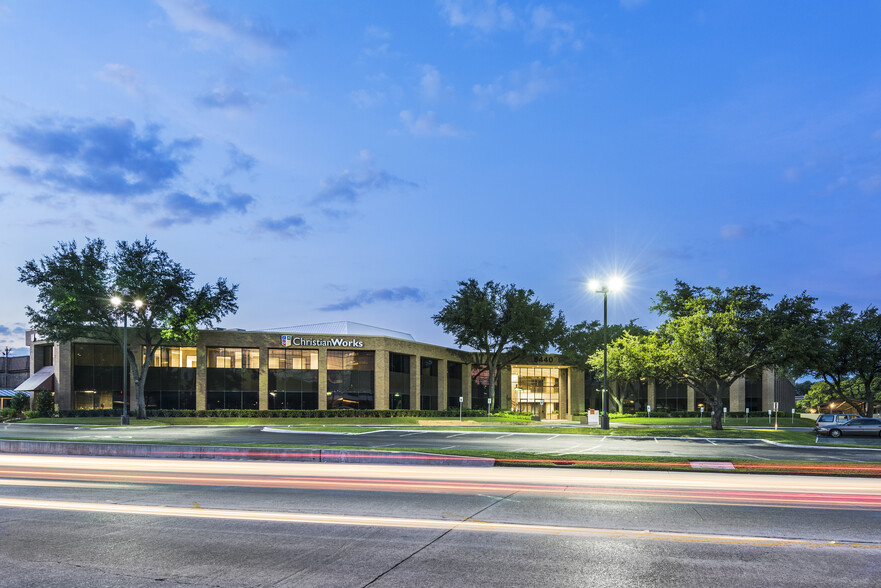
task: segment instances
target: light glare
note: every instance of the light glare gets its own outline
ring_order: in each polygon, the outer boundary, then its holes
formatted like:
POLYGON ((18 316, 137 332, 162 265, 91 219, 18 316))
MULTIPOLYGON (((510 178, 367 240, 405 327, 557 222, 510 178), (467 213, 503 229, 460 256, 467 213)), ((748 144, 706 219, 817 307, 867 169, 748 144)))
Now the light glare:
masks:
POLYGON ((113 296, 110 300, 111 304, 114 306, 118 306, 122 303, 122 299, 118 296, 113 296))
POLYGON ((608 281, 608 288, 610 292, 619 292, 623 290, 625 286, 624 280, 619 276, 615 275, 610 277, 608 281))

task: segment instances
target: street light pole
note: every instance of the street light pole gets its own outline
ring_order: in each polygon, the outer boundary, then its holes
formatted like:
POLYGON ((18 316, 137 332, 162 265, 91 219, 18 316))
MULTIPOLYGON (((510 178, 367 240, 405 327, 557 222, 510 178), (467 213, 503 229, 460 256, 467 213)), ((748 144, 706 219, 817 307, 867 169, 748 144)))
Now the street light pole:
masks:
MULTIPOLYGON (((123 403, 121 421, 121 425, 128 425, 130 421, 128 412, 129 398, 129 383, 128 360, 127 325, 127 316, 128 314, 125 300, 119 296, 113 296, 110 301, 113 306, 122 308, 124 320, 123 337, 123 403)), ((136 310, 140 309, 143 305, 142 300, 136 299, 131 302, 136 310)))
POLYGON ((607 310, 608 290, 608 286, 603 286, 602 290, 604 303, 603 322, 603 378, 602 401, 602 410, 600 420, 601 429, 610 430, 610 425, 608 411, 608 389, 607 366, 607 310))

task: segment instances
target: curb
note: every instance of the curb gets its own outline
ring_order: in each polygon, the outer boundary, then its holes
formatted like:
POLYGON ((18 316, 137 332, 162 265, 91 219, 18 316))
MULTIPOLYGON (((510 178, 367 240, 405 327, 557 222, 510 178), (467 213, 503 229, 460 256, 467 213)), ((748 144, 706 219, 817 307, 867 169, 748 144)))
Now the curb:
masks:
POLYGON ((261 448, 190 445, 161 445, 118 443, 88 443, 52 441, 0 440, 0 453, 141 458, 162 458, 208 460, 246 460, 327 463, 358 463, 365 464, 494 467, 495 459, 430 454, 413 452, 393 452, 329 449, 261 448))

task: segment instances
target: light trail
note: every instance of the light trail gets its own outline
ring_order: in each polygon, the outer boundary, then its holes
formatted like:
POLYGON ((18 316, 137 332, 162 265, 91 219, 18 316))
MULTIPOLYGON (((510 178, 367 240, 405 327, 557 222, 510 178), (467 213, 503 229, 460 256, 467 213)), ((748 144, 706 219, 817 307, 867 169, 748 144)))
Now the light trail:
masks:
POLYGON ((190 508, 25 499, 0 498, 0 507, 42 510, 86 512, 109 514, 174 517, 286 523, 339 525, 422 529, 431 530, 562 535, 643 540, 749 545, 765 547, 830 548, 862 548, 881 550, 878 543, 822 541, 785 538, 647 531, 510 523, 496 523, 471 520, 449 520, 316 514, 200 508, 190 508))

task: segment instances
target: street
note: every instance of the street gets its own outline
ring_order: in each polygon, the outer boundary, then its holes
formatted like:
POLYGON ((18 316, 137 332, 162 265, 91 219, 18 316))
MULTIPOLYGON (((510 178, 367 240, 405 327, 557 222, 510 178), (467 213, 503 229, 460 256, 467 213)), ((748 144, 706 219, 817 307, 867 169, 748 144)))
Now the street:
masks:
POLYGON ((0 567, 0 586, 585 586, 827 585, 831 568, 839 585, 876 586, 881 573, 881 485, 875 479, 617 471, 396 466, 254 462, 229 462, 10 455, 0 455, 0 567))

